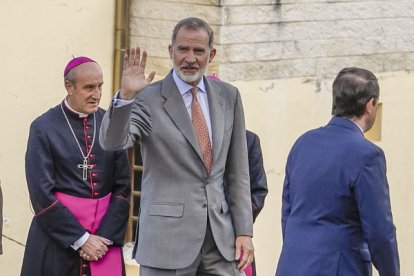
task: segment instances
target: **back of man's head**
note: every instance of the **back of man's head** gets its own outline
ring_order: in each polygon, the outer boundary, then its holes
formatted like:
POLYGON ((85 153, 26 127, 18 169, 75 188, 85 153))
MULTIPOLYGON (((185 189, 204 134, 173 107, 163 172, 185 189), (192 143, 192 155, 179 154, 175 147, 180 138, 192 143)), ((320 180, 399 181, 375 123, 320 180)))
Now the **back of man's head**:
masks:
POLYGON ((365 69, 353 67, 345 68, 341 70, 334 81, 332 90, 333 96, 332 115, 340 117, 345 117, 349 118, 356 117, 360 117, 364 114, 366 105, 372 98, 376 104, 379 97, 379 85, 376 76, 371 72, 365 69))

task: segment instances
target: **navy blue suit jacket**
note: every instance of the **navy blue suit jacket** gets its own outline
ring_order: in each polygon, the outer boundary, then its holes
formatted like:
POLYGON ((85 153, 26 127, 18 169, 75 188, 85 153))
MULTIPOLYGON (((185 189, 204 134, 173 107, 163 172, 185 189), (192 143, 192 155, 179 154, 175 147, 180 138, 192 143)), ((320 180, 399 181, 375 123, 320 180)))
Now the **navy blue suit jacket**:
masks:
POLYGON ((249 173, 250 177, 250 188, 251 192, 252 206, 253 220, 255 220, 264 206, 265 199, 267 195, 268 191, 267 184, 267 180, 263 164, 263 160, 261 148, 260 141, 259 137, 254 133, 250 131, 246 130, 246 136, 248 152, 249 173))
POLYGON ((356 124, 345 118, 333 117, 327 126, 307 132, 296 141, 288 157, 283 192, 282 217, 283 246, 276 274, 278 276, 362 276, 371 275, 371 261, 382 276, 399 276, 399 259, 394 225, 392 219, 384 153, 380 148, 364 138, 363 134, 356 124))

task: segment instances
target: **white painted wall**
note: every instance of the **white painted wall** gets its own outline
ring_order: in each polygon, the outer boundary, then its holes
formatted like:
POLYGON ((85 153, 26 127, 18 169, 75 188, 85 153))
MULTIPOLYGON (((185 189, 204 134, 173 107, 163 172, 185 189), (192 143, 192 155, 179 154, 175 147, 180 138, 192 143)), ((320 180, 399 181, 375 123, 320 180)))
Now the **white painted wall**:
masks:
MULTIPOLYGON (((31 121, 62 100, 66 92, 63 85, 63 69, 72 56, 86 55, 96 60, 102 67, 104 74, 104 98, 100 105, 105 108, 108 106, 112 87, 114 12, 115 4, 111 1, 54 0, 28 1, 2 0, 0 12, 0 41, 1 65, 0 82, 2 86, 0 106, 0 124, 1 128, 0 147, 0 176, 4 199, 4 217, 8 222, 4 227, 4 234, 22 243, 26 243, 27 231, 32 217, 25 178, 24 167, 24 158, 29 128, 31 121)), ((22 246, 3 238, 4 254, 0 256, 0 275, 19 275, 24 250, 22 246)))

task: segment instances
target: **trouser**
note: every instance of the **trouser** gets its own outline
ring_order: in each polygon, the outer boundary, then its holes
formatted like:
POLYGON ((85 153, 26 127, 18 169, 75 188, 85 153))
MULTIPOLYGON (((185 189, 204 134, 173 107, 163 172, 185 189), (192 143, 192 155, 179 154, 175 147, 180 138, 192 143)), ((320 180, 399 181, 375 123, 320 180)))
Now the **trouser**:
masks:
POLYGON ((140 265, 140 276, 245 276, 245 273, 238 270, 236 261, 230 262, 224 259, 217 247, 212 234, 210 225, 208 222, 207 226, 205 239, 200 252, 193 263, 188 267, 181 269, 159 269, 140 265))

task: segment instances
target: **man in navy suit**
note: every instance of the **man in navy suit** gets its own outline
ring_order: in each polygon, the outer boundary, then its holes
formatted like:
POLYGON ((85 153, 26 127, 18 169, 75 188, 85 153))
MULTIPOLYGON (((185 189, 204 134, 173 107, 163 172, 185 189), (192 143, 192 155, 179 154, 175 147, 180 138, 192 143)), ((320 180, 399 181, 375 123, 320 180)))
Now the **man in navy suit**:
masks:
POLYGON ((276 276, 364 276, 372 274, 372 262, 381 276, 400 276, 399 261, 395 229, 392 218, 388 185, 386 175, 386 164, 383 150, 363 137, 363 133, 369 130, 374 124, 379 93, 379 87, 376 77, 368 70, 357 68, 345 68, 338 75, 333 84, 333 117, 327 126, 307 132, 296 141, 288 157, 283 191, 282 218, 283 247, 276 272, 276 276))

